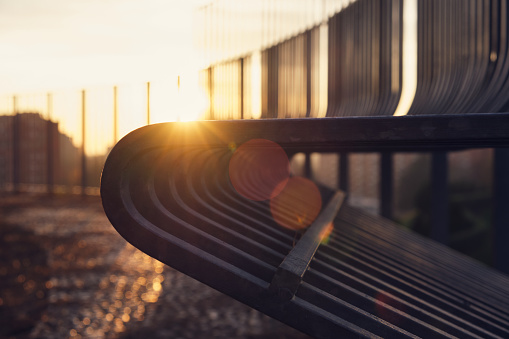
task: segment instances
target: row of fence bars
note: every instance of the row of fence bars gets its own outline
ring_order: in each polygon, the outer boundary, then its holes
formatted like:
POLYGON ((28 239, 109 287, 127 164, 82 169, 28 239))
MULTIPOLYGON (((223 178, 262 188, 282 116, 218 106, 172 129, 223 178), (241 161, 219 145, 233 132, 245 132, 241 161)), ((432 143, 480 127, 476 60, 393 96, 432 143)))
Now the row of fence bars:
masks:
MULTIPOLYGON (((433 201, 432 214, 433 222, 432 237, 443 243, 448 243, 448 219, 447 202, 448 198, 447 183, 447 154, 438 152, 432 155, 432 165, 433 201)), ((495 211, 494 220, 497 232, 500 236, 495 239, 503 239, 505 218, 503 201, 508 201, 507 193, 504 189, 504 178, 506 171, 502 170, 506 160, 503 152, 497 149, 495 160, 495 201, 495 211)), ((24 114, 15 114, 12 120, 12 140, 13 192, 21 192, 26 186, 21 175, 22 161, 22 125, 24 121, 24 114)), ((384 217, 392 218, 393 188, 393 177, 392 154, 382 153, 380 167, 380 212, 384 217)), ((45 127, 47 137, 45 142, 46 148, 46 176, 47 191, 53 193, 56 186, 55 180, 57 151, 56 143, 58 132, 58 124, 47 119, 45 127)), ((89 178, 87 176, 87 165, 88 159, 83 147, 86 143, 86 132, 87 92, 83 89, 81 96, 82 139, 81 150, 81 194, 87 194, 91 191, 89 178)), ((348 156, 345 152, 339 155, 341 159, 338 176, 338 186, 348 192, 348 156)), ((115 122, 113 132, 115 139, 117 138, 116 120, 118 115, 116 102, 117 96, 117 88, 113 87, 114 100, 113 111, 115 122)), ((305 172, 308 177, 312 177, 310 155, 306 154, 305 172)), ((52 95, 47 94, 47 107, 51 108, 53 104, 52 95)), ((147 122, 150 122, 150 100, 147 100, 147 122)), ((504 254, 496 254, 499 258, 505 254, 503 246, 496 246, 497 251, 504 254)), ((150 89, 148 82, 147 87, 147 99, 149 99, 150 89)), ((17 105, 17 98, 13 97, 13 104, 17 105)), ((48 109, 49 115, 51 115, 51 109, 48 109)), ((499 260, 502 264, 505 260, 499 260)))
MULTIPOLYGON (((492 231, 494 235, 493 253, 494 265, 497 269, 505 273, 509 273, 509 250, 506 245, 509 238, 509 229, 506 224, 509 219, 509 212, 507 208, 509 200, 509 149, 504 148, 494 148, 492 187, 493 185, 492 202, 492 231)), ((447 246, 451 245, 450 211, 449 172, 449 153, 445 151, 433 151, 431 157, 430 184, 431 182, 430 210, 431 238, 447 246)), ((379 166, 379 215, 393 220, 394 186, 394 152, 381 152, 379 166)), ((339 161, 337 172, 337 188, 349 193, 349 153, 338 153, 339 161)), ((311 154, 305 153, 303 168, 304 175, 309 178, 314 177, 311 165, 311 154)))
MULTIPOLYGON (((25 117, 25 113, 20 112, 18 96, 12 96, 12 106, 11 139, 10 144, 12 145, 11 158, 12 174, 11 172, 12 182, 9 190, 15 193, 19 193, 26 190, 45 191, 51 194, 55 193, 56 186, 58 186, 58 191, 69 191, 75 193, 79 191, 82 195, 93 194, 98 194, 98 189, 94 189, 89 184, 86 147, 87 143, 87 91, 82 89, 80 98, 81 132, 81 146, 79 147, 81 168, 80 186, 72 185, 65 190, 61 184, 56 184, 56 175, 58 166, 59 140, 59 123, 54 121, 53 111, 54 101, 54 97, 52 93, 47 93, 46 98, 46 114, 42 116, 39 114, 33 114, 29 117, 25 117), (42 171, 46 172, 45 189, 42 189, 38 183, 29 184, 25 182, 22 174, 23 152, 26 147, 22 146, 26 140, 26 136, 23 130, 27 119, 35 120, 36 119, 45 124, 44 130, 36 131, 40 134, 45 135, 44 149, 38 150, 45 155, 44 163, 47 167, 42 171)), ((113 104, 113 127, 112 135, 113 143, 117 143, 119 134, 118 127, 118 87, 114 85, 112 98, 113 104)), ((146 125, 150 124, 150 82, 146 82, 146 125)))

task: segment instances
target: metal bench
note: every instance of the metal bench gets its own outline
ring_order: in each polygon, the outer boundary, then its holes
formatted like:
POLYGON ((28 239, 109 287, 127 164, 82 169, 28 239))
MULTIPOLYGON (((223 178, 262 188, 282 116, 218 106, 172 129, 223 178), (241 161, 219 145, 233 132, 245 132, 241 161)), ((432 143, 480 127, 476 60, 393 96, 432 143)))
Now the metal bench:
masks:
POLYGON ((289 156, 299 152, 388 152, 455 150, 476 147, 507 147, 509 143, 509 114, 470 114, 463 115, 219 121, 156 124, 141 128, 124 137, 110 153, 102 173, 101 194, 104 208, 111 223, 126 240, 146 253, 176 269, 256 309, 316 338, 371 337, 450 337, 473 338, 509 337, 509 278, 439 244, 403 230, 391 221, 348 206, 344 193, 318 186, 314 189, 287 193, 287 200, 280 198, 292 178, 279 170, 251 169, 261 158, 257 151, 282 149, 289 156), (237 170, 231 166, 241 147, 253 140, 259 141, 237 163, 248 163, 237 170), (322 201, 315 215, 305 207, 311 201, 322 201))

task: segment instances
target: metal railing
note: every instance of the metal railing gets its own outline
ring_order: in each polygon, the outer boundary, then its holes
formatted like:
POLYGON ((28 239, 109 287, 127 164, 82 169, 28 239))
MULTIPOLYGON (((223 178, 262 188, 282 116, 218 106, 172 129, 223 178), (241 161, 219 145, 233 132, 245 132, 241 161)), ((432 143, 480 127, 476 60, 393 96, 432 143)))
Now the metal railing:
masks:
POLYGON ((62 192, 82 194, 98 194, 100 175, 104 162, 109 151, 122 136, 139 127, 155 122, 185 120, 199 118, 199 114, 195 113, 193 118, 186 116, 187 111, 178 106, 179 100, 183 102, 179 77, 178 81, 154 82, 115 86, 98 86, 82 90, 67 90, 42 93, 0 96, 0 191, 9 192, 62 192))

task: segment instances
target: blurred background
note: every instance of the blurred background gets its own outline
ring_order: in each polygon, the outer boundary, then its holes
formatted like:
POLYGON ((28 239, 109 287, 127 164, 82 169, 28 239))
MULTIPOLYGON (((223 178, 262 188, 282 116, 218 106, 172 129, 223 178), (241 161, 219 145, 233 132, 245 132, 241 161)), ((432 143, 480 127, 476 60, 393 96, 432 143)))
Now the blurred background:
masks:
MULTIPOLYGON (((305 0, 217 1, 117 0, 98 1, 60 0, 0 0, 0 242, 0 277, 0 337, 125 336, 146 334, 192 338, 208 337, 212 328, 216 336, 259 337, 295 337, 299 334, 195 283, 193 301, 176 299, 175 288, 188 289, 186 278, 130 247, 112 229, 102 212, 98 198, 101 170, 110 149, 127 133, 146 124, 175 121, 351 116, 507 112, 509 79, 506 1, 402 0, 305 0), (200 311, 198 305, 216 305, 200 311), (203 326, 189 320, 200 318, 203 326)), ((508 162, 498 150, 484 149, 443 153, 403 153, 297 154, 291 161, 295 174, 305 175, 326 186, 347 190, 350 203, 395 220, 403 226, 427 236, 432 235, 432 177, 442 179, 446 235, 438 240, 478 260, 509 273, 506 262, 497 261, 494 237, 494 210, 496 170, 508 162)))

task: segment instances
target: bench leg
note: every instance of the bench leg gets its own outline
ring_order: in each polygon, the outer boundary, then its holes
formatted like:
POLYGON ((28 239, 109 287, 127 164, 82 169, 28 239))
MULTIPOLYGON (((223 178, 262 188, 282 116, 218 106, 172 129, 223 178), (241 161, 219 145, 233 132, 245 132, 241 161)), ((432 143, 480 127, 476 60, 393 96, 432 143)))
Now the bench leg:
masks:
POLYGON ((449 207, 448 180, 448 167, 447 152, 441 152, 432 152, 431 179, 431 238, 443 244, 448 245, 449 243, 449 207))
POLYGON ((495 149, 494 156, 493 199, 493 204, 494 208, 493 213, 494 251, 494 264, 497 269, 509 275, 509 186, 509 149, 495 149))
POLYGON ((338 188, 343 191, 347 193, 349 188, 348 185, 348 153, 343 152, 339 154, 339 163, 338 184, 338 188))
POLYGON ((392 153, 388 152, 381 152, 380 173, 380 215, 391 220, 393 216, 392 210, 393 208, 393 158, 392 153))

